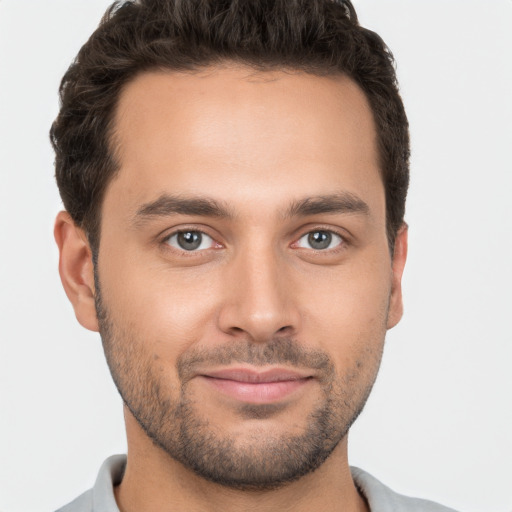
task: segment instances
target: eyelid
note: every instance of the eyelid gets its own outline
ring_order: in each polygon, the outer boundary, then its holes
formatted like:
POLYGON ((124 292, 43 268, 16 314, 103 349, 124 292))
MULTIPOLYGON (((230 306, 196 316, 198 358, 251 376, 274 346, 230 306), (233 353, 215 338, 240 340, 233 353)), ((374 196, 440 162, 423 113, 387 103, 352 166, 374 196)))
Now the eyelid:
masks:
MULTIPOLYGON (((208 233, 209 230, 197 225, 192 226, 183 225, 185 226, 175 227, 165 231, 163 236, 159 236, 159 242, 171 250, 180 252, 190 256, 196 255, 211 249, 219 249, 224 247, 224 244, 218 241, 218 236, 208 233), (170 238, 179 234, 187 231, 200 233, 213 241, 212 246, 207 248, 189 251, 178 247, 174 247, 168 243, 170 238)), ((305 249, 317 253, 330 253, 338 251, 345 248, 351 244, 351 235, 347 233, 343 229, 325 225, 311 224, 312 225, 302 227, 299 231, 300 235, 294 237, 294 241, 288 246, 295 249, 305 249), (306 248, 298 246, 298 242, 304 237, 312 233, 320 231, 327 232, 341 238, 340 242, 336 247, 328 249, 322 249, 306 248)))
POLYGON ((174 228, 169 232, 168 230, 160 239, 160 243, 172 251, 176 251, 188 256, 196 255, 211 249, 216 249, 224 246, 219 242, 210 234, 206 230, 196 226, 182 226, 184 227, 174 228), (175 247, 168 242, 173 237, 185 232, 195 232, 199 233, 203 236, 208 237, 212 242, 210 247, 188 251, 179 247, 175 247))
POLYGON ((305 249, 317 253, 328 253, 336 251, 346 247, 350 243, 350 239, 349 235, 336 228, 318 225, 305 228, 302 228, 300 236, 296 237, 294 242, 290 246, 293 248, 301 249, 305 249), (340 238, 341 239, 340 243, 336 246, 332 248, 328 249, 321 249, 307 248, 299 246, 298 244, 301 239, 310 234, 316 232, 327 232, 340 238))

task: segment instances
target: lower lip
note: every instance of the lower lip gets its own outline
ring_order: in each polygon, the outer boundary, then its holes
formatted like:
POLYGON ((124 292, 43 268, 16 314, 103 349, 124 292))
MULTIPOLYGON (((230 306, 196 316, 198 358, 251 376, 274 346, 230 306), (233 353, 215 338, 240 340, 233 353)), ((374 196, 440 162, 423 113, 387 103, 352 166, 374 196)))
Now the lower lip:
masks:
POLYGON ((236 399, 236 400, 247 403, 261 403, 263 404, 276 402, 285 399, 309 382, 309 378, 285 381, 252 383, 204 376, 202 377, 213 387, 224 394, 236 399))

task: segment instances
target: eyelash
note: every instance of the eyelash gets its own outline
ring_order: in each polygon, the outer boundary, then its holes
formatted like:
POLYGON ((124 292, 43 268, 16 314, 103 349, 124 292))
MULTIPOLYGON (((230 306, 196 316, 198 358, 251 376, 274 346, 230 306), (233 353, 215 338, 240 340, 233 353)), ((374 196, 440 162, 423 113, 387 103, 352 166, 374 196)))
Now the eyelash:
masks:
POLYGON ((291 244, 292 248, 295 245, 297 249, 306 249, 320 255, 323 254, 335 254, 346 248, 348 244, 347 236, 331 228, 321 227, 316 227, 316 228, 309 230, 305 232, 291 244), (333 248, 319 249, 298 247, 297 244, 305 237, 314 233, 327 233, 335 236, 340 239, 339 243, 333 248))
MULTIPOLYGON (((174 252, 179 251, 183 256, 190 257, 196 257, 203 254, 210 249, 219 249, 225 246, 216 241, 216 239, 205 231, 196 227, 187 228, 185 227, 172 232, 161 239, 161 244, 164 245, 166 249, 174 252), (186 232, 199 233, 212 239, 212 240, 217 247, 213 247, 205 249, 188 251, 184 249, 180 249, 169 244, 169 240, 173 237, 186 232)), ((305 249, 316 254, 335 254, 345 249, 349 244, 347 236, 334 229, 320 226, 318 226, 312 229, 309 229, 296 238, 294 242, 290 244, 290 247, 297 249, 305 249), (340 238, 340 242, 336 247, 329 249, 319 249, 299 247, 297 245, 301 239, 313 233, 317 233, 319 232, 328 233, 340 238)))
POLYGON ((161 242, 165 247, 168 250, 181 253, 181 255, 188 257, 196 257, 204 253, 207 249, 187 251, 187 250, 171 246, 169 242, 173 236, 177 236, 181 233, 198 233, 211 239, 215 245, 219 247, 212 247, 208 249, 217 249, 222 247, 222 244, 216 241, 214 237, 210 235, 203 230, 193 227, 195 228, 183 228, 176 230, 169 234, 164 237, 161 242))

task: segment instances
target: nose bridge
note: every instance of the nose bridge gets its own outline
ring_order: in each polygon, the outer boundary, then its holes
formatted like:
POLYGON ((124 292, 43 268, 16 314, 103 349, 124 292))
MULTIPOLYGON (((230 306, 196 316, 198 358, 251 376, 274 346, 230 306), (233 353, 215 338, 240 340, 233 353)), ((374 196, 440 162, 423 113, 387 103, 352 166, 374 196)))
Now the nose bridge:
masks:
POLYGON ((255 341, 267 341, 278 333, 283 334, 290 334, 298 328, 299 315, 292 297, 292 292, 287 274, 286 264, 283 257, 273 245, 267 241, 267 243, 253 244, 240 248, 231 264, 231 270, 228 284, 230 291, 226 298, 221 315, 222 330, 232 332, 243 332, 255 341))

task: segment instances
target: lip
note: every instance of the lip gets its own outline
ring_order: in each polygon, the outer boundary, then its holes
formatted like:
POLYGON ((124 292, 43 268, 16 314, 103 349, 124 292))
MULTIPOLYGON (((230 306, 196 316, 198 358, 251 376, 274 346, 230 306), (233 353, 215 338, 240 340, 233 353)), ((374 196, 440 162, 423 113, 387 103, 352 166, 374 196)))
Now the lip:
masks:
POLYGON ((199 376, 210 386, 219 392, 241 402, 257 404, 266 404, 282 401, 306 385, 312 379, 312 375, 283 368, 273 368, 262 371, 248 368, 231 368, 205 372, 199 376))

